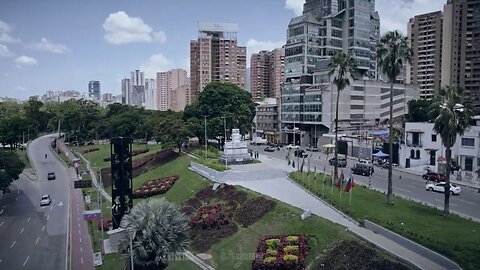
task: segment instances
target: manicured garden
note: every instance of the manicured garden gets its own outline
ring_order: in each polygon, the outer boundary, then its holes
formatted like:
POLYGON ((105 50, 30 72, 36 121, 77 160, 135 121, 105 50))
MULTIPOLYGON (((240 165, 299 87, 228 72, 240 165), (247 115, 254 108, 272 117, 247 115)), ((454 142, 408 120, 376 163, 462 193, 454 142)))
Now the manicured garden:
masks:
POLYGON ((322 174, 311 174, 295 172, 289 176, 304 187, 361 223, 367 219, 393 231, 442 254, 458 263, 464 269, 475 269, 480 263, 480 227, 479 223, 451 214, 445 218, 440 210, 397 197, 394 198, 394 205, 390 206, 385 203, 387 195, 358 185, 351 190, 351 194, 344 191, 344 184, 341 192, 334 185, 332 194, 330 183, 330 177, 322 174), (352 203, 349 203, 350 195, 352 203))
POLYGON ((201 146, 196 146, 198 147, 192 147, 186 150, 190 153, 198 158, 193 160, 194 161, 215 170, 219 171, 223 171, 227 170, 227 169, 224 163, 219 163, 219 159, 221 155, 221 151, 214 147, 210 146, 207 147, 207 153, 205 156, 205 148, 201 146), (207 158, 204 157, 207 156, 207 158))

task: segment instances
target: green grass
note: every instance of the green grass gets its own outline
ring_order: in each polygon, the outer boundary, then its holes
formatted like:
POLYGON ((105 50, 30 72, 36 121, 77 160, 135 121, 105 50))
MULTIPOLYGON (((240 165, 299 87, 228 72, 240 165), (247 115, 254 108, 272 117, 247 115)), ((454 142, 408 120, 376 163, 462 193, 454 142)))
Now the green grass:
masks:
MULTIPOLYGON (((191 147, 188 151, 200 158, 206 159, 205 158, 205 147, 203 146, 198 146, 194 147, 191 147)), ((207 151, 207 159, 218 159, 221 155, 221 150, 220 152, 217 148, 210 146, 208 146, 207 151)))
POLYGON ((25 169, 27 169, 32 168, 29 160, 25 149, 17 149, 16 152, 19 158, 25 165, 25 169))
MULTIPOLYGON (((325 200, 356 220, 360 222, 367 219, 408 238, 424 246, 432 249, 454 260, 464 269, 475 269, 480 263, 480 224, 470 220, 465 219, 453 214, 444 217, 440 210, 397 197, 394 198, 394 206, 386 205, 386 195, 357 185, 351 192, 352 204, 349 203, 350 194, 342 191, 342 197, 340 201, 340 193, 336 187, 333 188, 333 196, 331 196, 331 188, 325 184, 325 200)), ((308 178, 307 174, 295 172, 290 175, 295 181, 319 196, 323 197, 322 175, 318 174, 316 190, 313 177, 308 178)))
MULTIPOLYGON (((110 161, 104 161, 104 158, 111 156, 110 149, 110 144, 103 144, 101 145, 82 146, 79 151, 83 156, 91 162, 92 167, 101 168, 110 167, 110 161), (84 154, 83 155, 83 150, 90 148, 98 148, 100 150, 84 154)), ((134 160, 153 153, 157 152, 161 150, 160 144, 156 144, 152 145, 148 145, 149 152, 138 155, 133 158, 134 160)), ((137 149, 145 148, 146 144, 137 144, 135 142, 132 146, 134 150, 137 149)))

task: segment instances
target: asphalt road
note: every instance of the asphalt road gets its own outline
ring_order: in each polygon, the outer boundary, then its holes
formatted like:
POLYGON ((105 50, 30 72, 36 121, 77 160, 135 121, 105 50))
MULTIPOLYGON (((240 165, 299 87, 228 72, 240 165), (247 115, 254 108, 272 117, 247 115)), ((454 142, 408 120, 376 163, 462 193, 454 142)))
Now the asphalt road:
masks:
MULTIPOLYGON (((443 210, 444 194, 442 193, 430 192, 425 189, 426 181, 419 176, 408 173, 400 172, 393 170, 393 190, 394 194, 402 195, 412 199, 433 205, 443 210)), ((455 212, 459 213, 466 216, 475 218, 480 220, 480 194, 473 190, 462 187, 462 191, 460 195, 450 197, 450 209, 455 212)), ((375 172, 372 177, 371 182, 371 187, 383 191, 387 190, 388 169, 383 169, 375 166, 375 172)), ((319 152, 307 152, 314 155, 310 161, 311 171, 316 165, 318 171, 324 171, 331 172, 334 168, 328 164, 327 156, 319 152)), ((286 156, 288 151, 284 148, 279 151, 269 152, 264 152, 265 146, 248 146, 261 154, 273 157, 278 158, 279 162, 283 162, 287 163, 286 156)), ((355 165, 356 161, 348 159, 347 168, 339 168, 339 173, 343 170, 345 177, 350 177, 351 173, 351 167, 355 165)), ((354 181, 368 185, 369 181, 369 177, 357 175, 353 175, 354 181)), ((307 159, 305 159, 304 171, 308 169, 307 159)), ((329 158, 334 156, 330 153, 329 158)))
POLYGON ((53 137, 49 135, 37 139, 31 142, 29 149, 29 156, 36 170, 38 179, 33 182, 22 175, 11 186, 11 193, 5 194, 0 200, 0 234, 2 240, 0 246, 0 269, 38 269, 42 270, 61 269, 67 269, 67 234, 69 198, 69 182, 67 171, 59 162, 49 148, 49 144, 53 137), (40 199, 43 194, 50 194, 53 203, 49 206, 40 207, 40 199), (48 181, 47 177, 48 171, 54 171, 57 179, 48 181), (44 153, 48 153, 48 157, 45 159, 44 153))

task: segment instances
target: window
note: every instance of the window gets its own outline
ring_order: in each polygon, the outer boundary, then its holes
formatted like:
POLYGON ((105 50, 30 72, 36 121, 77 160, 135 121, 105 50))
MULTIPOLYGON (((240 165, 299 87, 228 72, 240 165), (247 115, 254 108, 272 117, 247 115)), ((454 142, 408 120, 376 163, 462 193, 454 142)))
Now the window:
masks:
POLYGON ((436 142, 437 140, 437 135, 436 134, 432 134, 431 137, 432 142, 436 142))
POLYGON ((416 150, 416 159, 420 159, 420 150, 416 150))
POLYGON ((473 157, 465 157, 465 163, 464 170, 466 171, 470 171, 470 173, 473 169, 473 157))
POLYGON ((461 143, 462 146, 473 147, 475 146, 475 139, 473 138, 462 138, 461 143))
POLYGON ((412 149, 410 152, 410 157, 411 159, 415 159, 415 151, 412 149))

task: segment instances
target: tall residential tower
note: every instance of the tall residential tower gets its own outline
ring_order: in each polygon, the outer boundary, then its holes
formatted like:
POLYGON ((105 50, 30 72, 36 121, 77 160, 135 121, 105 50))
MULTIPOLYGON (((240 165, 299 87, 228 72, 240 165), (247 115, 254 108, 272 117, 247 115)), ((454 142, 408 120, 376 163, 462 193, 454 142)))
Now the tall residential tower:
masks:
POLYGON ((97 100, 100 100, 101 95, 100 82, 98 81, 90 81, 88 87, 89 98, 93 98, 97 100))
POLYGON ((285 65, 284 60, 285 52, 283 48, 278 48, 271 51, 262 51, 252 54, 251 59, 251 65, 250 69, 251 83, 250 91, 254 100, 262 100, 267 97, 272 98, 280 98, 280 90, 281 84, 284 80, 284 71, 285 65))

